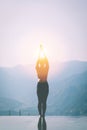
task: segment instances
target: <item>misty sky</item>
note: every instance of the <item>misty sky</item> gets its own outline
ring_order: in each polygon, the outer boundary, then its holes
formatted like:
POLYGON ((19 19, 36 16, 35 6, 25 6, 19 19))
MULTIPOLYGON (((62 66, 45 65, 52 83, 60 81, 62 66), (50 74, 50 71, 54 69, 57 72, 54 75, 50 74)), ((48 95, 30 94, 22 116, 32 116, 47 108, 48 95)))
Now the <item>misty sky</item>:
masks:
POLYGON ((13 0, 0 0, 0 66, 14 66, 18 64, 34 64, 36 61, 37 49, 39 48, 39 44, 42 43, 46 49, 49 60, 59 62, 57 61, 76 60, 82 60, 87 61, 87 0, 13 0))

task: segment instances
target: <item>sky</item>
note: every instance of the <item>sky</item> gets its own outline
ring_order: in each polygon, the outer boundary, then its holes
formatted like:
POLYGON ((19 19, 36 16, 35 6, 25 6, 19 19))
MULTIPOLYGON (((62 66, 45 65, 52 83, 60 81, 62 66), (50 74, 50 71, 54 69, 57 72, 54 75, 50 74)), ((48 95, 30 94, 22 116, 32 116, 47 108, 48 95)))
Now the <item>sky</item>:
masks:
POLYGON ((76 60, 87 61, 87 0, 0 0, 0 66, 5 66, 3 67, 11 66, 9 67, 15 66, 19 64, 35 64, 37 58, 39 46, 42 43, 46 51, 46 54, 50 62, 58 62, 63 61, 76 60))

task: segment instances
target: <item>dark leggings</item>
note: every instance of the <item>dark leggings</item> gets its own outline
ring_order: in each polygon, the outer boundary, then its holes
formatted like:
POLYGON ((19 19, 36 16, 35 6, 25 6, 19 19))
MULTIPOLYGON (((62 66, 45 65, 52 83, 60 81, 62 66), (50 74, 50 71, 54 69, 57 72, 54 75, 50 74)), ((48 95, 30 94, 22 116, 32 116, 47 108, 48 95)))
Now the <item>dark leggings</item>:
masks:
POLYGON ((49 91, 49 86, 47 81, 45 82, 38 82, 37 86, 37 90, 38 102, 38 109, 40 116, 41 114, 42 113, 44 115, 45 115, 46 109, 46 104, 47 98, 49 91), (42 109, 43 107, 43 113, 40 111, 42 111, 41 107, 42 109))

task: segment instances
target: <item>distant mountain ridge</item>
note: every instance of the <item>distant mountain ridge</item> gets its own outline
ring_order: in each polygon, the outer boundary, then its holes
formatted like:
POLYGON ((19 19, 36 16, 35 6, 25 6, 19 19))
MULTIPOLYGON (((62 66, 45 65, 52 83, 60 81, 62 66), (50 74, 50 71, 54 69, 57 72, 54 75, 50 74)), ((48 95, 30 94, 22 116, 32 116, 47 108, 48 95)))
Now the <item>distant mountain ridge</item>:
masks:
MULTIPOLYGON (((50 90, 48 98, 48 105, 47 114, 52 115, 87 115, 87 110, 86 112, 87 104, 87 62, 77 61, 68 61, 70 62, 65 62, 59 63, 59 66, 62 66, 62 68, 60 72, 56 71, 54 77, 50 77, 50 74, 49 77, 49 81, 48 79, 50 90)), ((20 66, 22 65, 11 68, 6 68, 0 67, 0 110, 4 109, 4 107, 12 110, 16 109, 15 110, 21 109, 24 111, 30 111, 28 112, 32 115, 37 114, 37 97, 36 92, 37 78, 30 74, 30 68, 28 69, 26 69, 26 66, 20 66), (7 100, 8 104, 4 101, 7 100), (18 106, 14 104, 18 104, 20 106, 18 106), (27 71, 28 70, 28 73, 26 73, 27 71), (12 105, 13 107, 13 108, 11 107, 12 105), (2 99, 3 96, 3 101, 2 99), (13 100, 16 99, 15 101, 13 100), (12 99, 12 103, 11 101, 12 99), (7 108, 6 106, 7 104, 7 108)), ((33 72, 33 67, 32 70, 33 72)))

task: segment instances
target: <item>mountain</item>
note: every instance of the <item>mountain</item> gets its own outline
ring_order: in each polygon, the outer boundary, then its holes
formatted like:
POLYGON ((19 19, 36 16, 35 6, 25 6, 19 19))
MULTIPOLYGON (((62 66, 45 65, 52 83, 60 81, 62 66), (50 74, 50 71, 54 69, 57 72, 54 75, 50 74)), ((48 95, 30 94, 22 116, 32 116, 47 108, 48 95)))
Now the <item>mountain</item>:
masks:
POLYGON ((49 115, 75 115, 73 116, 80 115, 87 115, 87 71, 80 74, 77 74, 68 78, 68 79, 62 81, 61 83, 57 84, 58 86, 56 94, 52 97, 51 101, 52 101, 48 108, 48 111, 49 115), (50 109, 51 107, 51 111, 50 109))
POLYGON ((35 77, 34 77, 29 73, 26 72, 26 67, 24 66, 17 66, 13 68, 0 68, 0 97, 10 98, 15 99, 21 102, 23 102, 31 106, 34 105, 34 101, 32 100, 34 100, 35 97, 32 97, 33 93, 37 94, 36 93, 36 81, 35 77), (33 103, 32 105, 32 101, 33 103))
MULTIPOLYGON (((48 81, 50 90, 48 98, 48 105, 47 114, 52 115, 86 115, 87 113, 86 109, 87 107, 87 83, 87 62, 77 61, 70 61, 68 62, 63 62, 58 64, 58 68, 56 71, 55 75, 53 77, 49 75, 48 81), (59 70, 60 68, 60 72, 59 70)), ((16 110, 21 109, 25 114, 27 110, 27 113, 32 114, 32 115, 37 114, 37 97, 36 92, 37 78, 35 72, 34 66, 26 66, 18 65, 18 66, 11 68, 6 68, 0 67, 0 110, 5 107, 6 109, 8 108, 8 104, 4 101, 6 100, 7 101, 8 99, 9 103, 13 106, 13 108, 9 107, 11 109, 16 110), (19 106, 21 107, 16 106, 14 101, 11 102, 9 101, 12 100, 18 101, 20 105, 19 106), (20 104, 21 102, 22 104, 22 105, 20 104), (2 99, 3 96, 3 101, 2 99)), ((54 68, 57 68, 56 65, 54 64, 54 68)))
POLYGON ((6 98, 0 97, 0 110, 16 110, 22 107, 23 104, 20 102, 13 99, 6 98))
POLYGON ((15 115, 16 114, 17 115, 18 114, 20 109, 23 108, 24 104, 16 100, 7 98, 0 97, 0 115, 8 115, 12 114, 15 115))
POLYGON ((56 63, 55 62, 53 67, 56 68, 56 73, 54 77, 54 79, 61 80, 69 77, 73 75, 82 73, 86 71, 87 71, 87 62, 83 61, 85 62, 81 61, 69 61, 65 62, 60 62, 56 67, 56 63))

